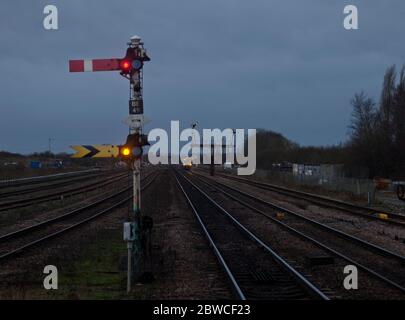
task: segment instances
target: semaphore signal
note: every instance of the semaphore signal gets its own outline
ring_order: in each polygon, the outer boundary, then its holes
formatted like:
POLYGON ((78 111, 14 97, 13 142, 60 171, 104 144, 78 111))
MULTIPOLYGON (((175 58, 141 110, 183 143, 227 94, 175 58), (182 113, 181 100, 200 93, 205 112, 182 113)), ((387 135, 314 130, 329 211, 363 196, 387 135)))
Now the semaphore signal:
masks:
POLYGON ((144 63, 150 59, 139 36, 133 36, 128 43, 128 47, 124 58, 93 59, 69 60, 69 72, 120 71, 120 75, 129 80, 130 86, 129 115, 125 122, 129 127, 129 133, 126 143, 120 146, 71 146, 77 153, 72 157, 119 157, 125 161, 132 169, 133 177, 133 213, 131 217, 131 222, 124 224, 124 237, 128 245, 128 274, 127 291, 129 292, 131 288, 131 271, 139 271, 140 261, 142 257, 142 250, 141 241, 143 241, 143 225, 140 221, 147 220, 146 217, 141 217, 141 188, 140 181, 141 159, 143 151, 143 146, 148 145, 147 136, 141 133, 144 121, 143 108, 143 96, 142 92, 143 84, 143 76, 142 71, 144 63))

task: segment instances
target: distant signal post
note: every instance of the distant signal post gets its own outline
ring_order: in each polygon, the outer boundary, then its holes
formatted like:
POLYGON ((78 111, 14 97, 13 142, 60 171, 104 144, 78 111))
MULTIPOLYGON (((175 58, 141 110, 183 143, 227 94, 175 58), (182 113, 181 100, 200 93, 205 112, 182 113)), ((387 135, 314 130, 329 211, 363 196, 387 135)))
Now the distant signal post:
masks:
POLYGON ((121 146, 103 145, 95 145, 71 146, 76 152, 72 157, 77 158, 120 157, 126 161, 132 170, 133 176, 133 213, 131 217, 131 221, 124 225, 124 239, 128 244, 128 274, 127 291, 131 291, 131 271, 138 273, 142 257, 141 245, 142 229, 140 181, 141 161, 144 146, 148 144, 147 137, 142 132, 144 122, 143 107, 143 73, 142 73, 144 62, 151 61, 143 45, 141 38, 137 36, 133 36, 130 41, 124 58, 95 59, 69 60, 69 72, 76 72, 120 71, 122 76, 129 80, 130 84, 129 115, 125 121, 129 127, 129 134, 125 144, 121 146))

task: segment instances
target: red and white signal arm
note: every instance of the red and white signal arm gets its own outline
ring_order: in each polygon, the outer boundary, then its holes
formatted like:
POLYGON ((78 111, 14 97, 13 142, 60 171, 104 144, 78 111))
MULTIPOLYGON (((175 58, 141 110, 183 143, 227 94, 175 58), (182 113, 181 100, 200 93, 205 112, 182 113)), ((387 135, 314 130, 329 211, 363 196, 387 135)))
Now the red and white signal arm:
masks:
POLYGON ((69 72, 85 72, 108 71, 114 71, 121 70, 121 59, 115 58, 110 59, 95 59, 73 60, 69 60, 69 72))

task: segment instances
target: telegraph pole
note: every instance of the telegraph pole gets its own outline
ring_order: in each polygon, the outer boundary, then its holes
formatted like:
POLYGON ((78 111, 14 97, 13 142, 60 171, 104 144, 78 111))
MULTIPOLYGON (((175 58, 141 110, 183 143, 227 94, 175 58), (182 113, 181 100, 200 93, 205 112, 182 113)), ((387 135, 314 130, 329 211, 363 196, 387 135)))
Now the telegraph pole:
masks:
POLYGON ((48 138, 48 150, 50 155, 52 152, 52 141, 56 140, 53 138, 48 138))

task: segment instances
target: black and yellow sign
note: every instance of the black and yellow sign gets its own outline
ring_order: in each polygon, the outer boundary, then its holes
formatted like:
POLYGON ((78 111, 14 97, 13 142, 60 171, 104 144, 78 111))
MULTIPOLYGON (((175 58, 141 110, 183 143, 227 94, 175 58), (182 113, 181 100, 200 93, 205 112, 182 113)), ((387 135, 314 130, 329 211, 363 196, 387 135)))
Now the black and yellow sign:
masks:
POLYGON ((120 146, 112 145, 74 145, 70 147, 76 151, 77 152, 70 157, 72 158, 107 158, 118 157, 119 155, 119 150, 120 146))

